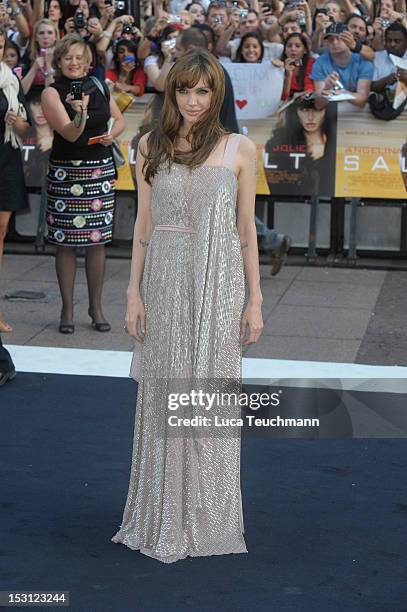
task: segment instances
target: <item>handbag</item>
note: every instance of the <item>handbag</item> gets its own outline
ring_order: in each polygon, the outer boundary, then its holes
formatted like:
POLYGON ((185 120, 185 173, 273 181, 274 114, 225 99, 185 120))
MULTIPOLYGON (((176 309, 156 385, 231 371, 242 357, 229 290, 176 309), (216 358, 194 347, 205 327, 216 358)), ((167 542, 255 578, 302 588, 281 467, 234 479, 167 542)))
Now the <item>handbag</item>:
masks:
MULTIPOLYGON (((112 156, 116 167, 121 167, 125 165, 126 161, 124 156, 120 148, 120 146, 116 139, 113 139, 111 147, 112 147, 112 156)), ((107 98, 107 96, 102 84, 100 82, 96 77, 91 76, 90 78, 94 83, 101 93, 107 98)))

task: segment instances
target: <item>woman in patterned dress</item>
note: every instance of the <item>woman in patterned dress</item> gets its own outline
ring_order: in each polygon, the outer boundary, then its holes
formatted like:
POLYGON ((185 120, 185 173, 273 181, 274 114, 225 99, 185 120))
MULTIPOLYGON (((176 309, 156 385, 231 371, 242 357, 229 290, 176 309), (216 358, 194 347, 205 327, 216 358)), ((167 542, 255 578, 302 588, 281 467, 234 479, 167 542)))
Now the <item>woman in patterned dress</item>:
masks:
POLYGON ((92 79, 87 76, 90 56, 87 45, 78 34, 69 34, 58 43, 54 52, 53 65, 55 72, 55 82, 42 93, 42 105, 45 118, 54 130, 54 140, 50 157, 47 181, 48 204, 47 209, 48 241, 56 245, 56 270, 62 298, 62 310, 59 331, 63 333, 73 333, 73 295, 76 266, 76 247, 86 247, 86 270, 89 298, 89 315, 94 329, 101 332, 110 331, 110 325, 103 316, 101 301, 105 262, 105 244, 112 240, 114 208, 115 203, 114 186, 117 175, 111 148, 112 140, 124 130, 124 120, 106 85, 101 82, 102 92, 92 79), (75 100, 71 94, 71 87, 74 80, 82 90, 81 99, 75 100), (95 144, 90 144, 89 139, 97 136, 102 138, 95 144), (108 135, 108 121, 114 119, 113 127, 108 135))

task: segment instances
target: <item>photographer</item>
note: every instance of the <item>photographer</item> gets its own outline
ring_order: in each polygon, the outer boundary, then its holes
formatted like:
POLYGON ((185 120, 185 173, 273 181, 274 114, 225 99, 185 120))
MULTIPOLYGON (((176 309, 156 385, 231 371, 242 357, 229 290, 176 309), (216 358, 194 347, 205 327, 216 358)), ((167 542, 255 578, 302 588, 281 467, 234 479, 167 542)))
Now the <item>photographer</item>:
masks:
POLYGON ((42 19, 35 23, 31 42, 30 55, 31 66, 24 76, 22 82, 24 92, 26 95, 33 85, 40 87, 48 86, 53 80, 52 57, 56 42, 59 38, 59 31, 56 24, 47 19, 42 19))
POLYGON ((307 91, 313 91, 315 88, 311 76, 312 67, 315 61, 310 55, 307 38, 302 34, 293 33, 285 41, 283 54, 281 59, 284 63, 285 73, 282 96, 282 100, 286 100, 292 97, 296 93, 307 91))
POLYGON ((86 43, 78 34, 69 34, 56 45, 53 61, 56 81, 42 93, 42 105, 45 117, 54 131, 54 139, 49 163, 47 193, 48 199, 47 207, 48 241, 57 246, 56 259, 56 270, 62 298, 60 333, 68 334, 74 332, 73 317, 73 295, 76 266, 75 247, 86 247, 86 270, 89 298, 89 315, 94 329, 101 332, 111 331, 110 325, 103 316, 101 301, 105 260, 105 244, 112 240, 114 209, 114 185, 117 174, 112 154, 112 142, 124 129, 124 120, 106 85, 87 76, 91 56, 86 43))
POLYGON ((391 54, 407 60, 407 29, 402 25, 394 22, 385 32, 385 50, 376 52, 373 80, 371 87, 372 92, 383 93, 386 89, 388 94, 395 91, 397 80, 400 79, 407 85, 407 71, 398 68, 394 65, 389 56, 391 54))
POLYGON ((135 96, 143 96, 147 81, 147 77, 142 67, 137 64, 137 46, 134 42, 123 39, 118 42, 114 57, 115 69, 107 71, 105 78, 114 84, 114 91, 131 93, 135 96))

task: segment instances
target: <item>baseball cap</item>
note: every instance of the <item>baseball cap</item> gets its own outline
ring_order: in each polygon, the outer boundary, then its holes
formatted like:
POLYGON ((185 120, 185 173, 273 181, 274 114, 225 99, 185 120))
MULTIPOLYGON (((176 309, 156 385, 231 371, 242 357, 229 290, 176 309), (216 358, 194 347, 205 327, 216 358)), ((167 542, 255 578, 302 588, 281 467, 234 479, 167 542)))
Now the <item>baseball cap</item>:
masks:
POLYGON ((330 36, 338 36, 344 32, 345 32, 349 31, 347 25, 343 23, 339 22, 335 22, 330 25, 327 29, 325 33, 324 38, 326 38, 330 36))

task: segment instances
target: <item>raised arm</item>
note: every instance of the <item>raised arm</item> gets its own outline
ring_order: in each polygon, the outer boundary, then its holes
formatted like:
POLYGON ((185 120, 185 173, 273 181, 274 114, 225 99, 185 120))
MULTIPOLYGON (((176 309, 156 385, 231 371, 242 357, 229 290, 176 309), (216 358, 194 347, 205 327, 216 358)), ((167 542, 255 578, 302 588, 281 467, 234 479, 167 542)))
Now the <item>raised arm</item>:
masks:
POLYGON ((261 310, 262 298, 260 286, 260 280, 257 237, 255 223, 255 204, 258 167, 257 149, 255 144, 248 138, 241 136, 241 140, 238 153, 239 172, 238 177, 237 222, 237 230, 239 235, 245 272, 248 288, 248 302, 241 321, 241 339, 243 344, 250 344, 257 341, 261 333, 263 326, 261 310))
POLYGON ((76 113, 75 118, 71 121, 61 101, 57 91, 53 88, 49 87, 42 92, 41 101, 44 116, 51 128, 58 132, 64 139, 70 142, 76 142, 83 132, 85 128, 87 119, 87 108, 89 100, 89 95, 82 94, 82 100, 72 100, 70 95, 66 98, 76 113))

